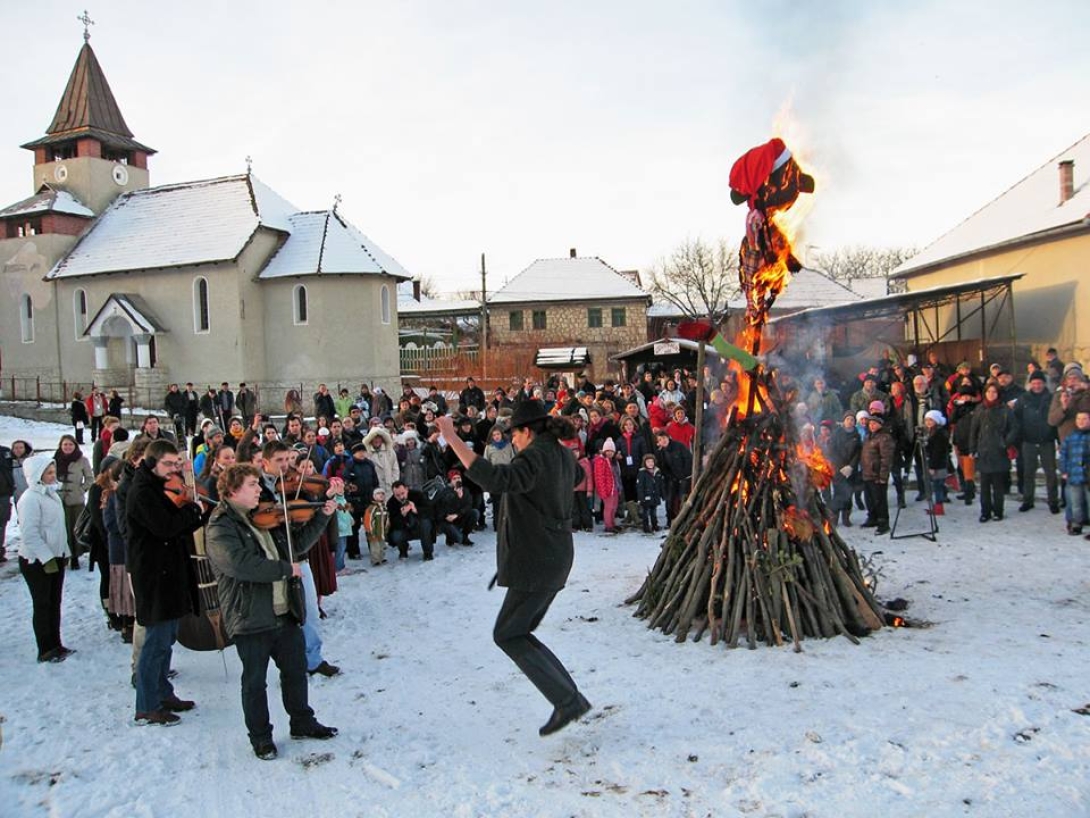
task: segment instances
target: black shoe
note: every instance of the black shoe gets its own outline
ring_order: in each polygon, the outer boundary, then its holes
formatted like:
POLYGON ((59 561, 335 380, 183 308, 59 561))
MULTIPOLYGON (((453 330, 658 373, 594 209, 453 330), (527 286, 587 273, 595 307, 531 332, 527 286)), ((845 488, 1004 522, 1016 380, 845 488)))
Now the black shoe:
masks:
POLYGON ((987 514, 981 514, 979 518, 979 523, 985 523, 991 521, 991 516, 987 514))
POLYGON ((407 552, 400 552, 398 556, 398 559, 406 559, 409 557, 408 556, 407 552))
POLYGON ((877 521, 871 520, 869 519, 864 521, 861 525, 861 527, 865 527, 870 528, 877 527, 878 525, 877 521))
POLYGON ((432 553, 425 553, 423 556, 423 561, 430 561, 434 560, 434 554, 432 553))
POLYGON ((195 706, 195 702, 181 699, 175 695, 170 697, 163 699, 161 703, 161 709, 173 713, 191 711, 195 706))
POLYGON ((882 524, 877 526, 875 530, 875 534, 880 535, 886 534, 890 532, 889 525, 882 524))
POLYGON ((328 677, 338 676, 341 672, 339 667, 331 664, 324 660, 317 666, 317 667, 308 671, 309 676, 319 674, 328 677))
POLYGON ((573 721, 577 720, 590 711, 591 705, 581 693, 577 693, 575 698, 567 705, 556 707, 549 719, 539 730, 539 735, 546 736, 557 732, 573 721))
POLYGON ((63 658, 67 658, 69 656, 77 652, 76 649, 72 649, 65 646, 61 645, 57 650, 63 658))
MULTIPOLYGON (((1075 536, 1082 534, 1082 526, 1070 524, 1068 524, 1067 530, 1069 535, 1075 536)), ((39 659, 39 661, 54 661, 52 660, 47 660, 39 659)))
POLYGON ((57 663, 65 661, 67 654, 62 653, 60 648, 56 648, 39 655, 37 659, 38 663, 57 663))
POLYGON ((473 541, 467 537, 465 538, 464 538, 461 544, 465 546, 471 546, 475 545, 474 541, 473 541))
POLYGON ((278 751, 276 745, 270 740, 257 743, 253 746, 253 750, 256 757, 262 760, 275 760, 278 756, 278 751))
POLYGON ((1061 510, 1058 502, 1053 503, 1049 503, 1049 510, 1051 514, 1059 514, 1061 510))
POLYGON ((160 709, 144 713, 138 712, 135 716, 135 721, 143 725, 171 726, 176 724, 180 721, 180 717, 164 709, 160 709))
POLYGON ((291 737, 294 739, 309 739, 327 740, 336 736, 338 732, 337 728, 325 726, 316 721, 307 726, 299 728, 291 728, 291 737))
POLYGON ((926 498, 925 494, 921 492, 916 495, 914 499, 915 502, 920 502, 926 499, 926 498))
POLYGON ((1003 512, 995 512, 993 515, 993 519, 996 521, 1002 521, 1004 517, 1004 516, 1003 512))
POLYGON ((1024 502, 1018 507, 1019 512, 1026 512, 1034 508, 1034 503, 1030 502, 1024 502))
MULTIPOLYGON (((350 560, 362 560, 362 556, 361 552, 356 554, 348 554, 347 557, 350 560)), ((275 745, 274 748, 275 751, 275 745)))

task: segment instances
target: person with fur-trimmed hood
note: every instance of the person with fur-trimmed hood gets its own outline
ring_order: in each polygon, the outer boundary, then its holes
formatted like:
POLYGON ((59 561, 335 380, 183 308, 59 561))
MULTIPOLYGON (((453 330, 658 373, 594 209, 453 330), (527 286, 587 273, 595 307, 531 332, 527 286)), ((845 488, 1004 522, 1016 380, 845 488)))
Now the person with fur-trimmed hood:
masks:
POLYGON ((364 437, 363 442, 367 449, 368 457, 374 465, 379 484, 389 496, 391 496, 393 483, 400 479, 400 470, 392 436, 382 425, 374 425, 364 437))

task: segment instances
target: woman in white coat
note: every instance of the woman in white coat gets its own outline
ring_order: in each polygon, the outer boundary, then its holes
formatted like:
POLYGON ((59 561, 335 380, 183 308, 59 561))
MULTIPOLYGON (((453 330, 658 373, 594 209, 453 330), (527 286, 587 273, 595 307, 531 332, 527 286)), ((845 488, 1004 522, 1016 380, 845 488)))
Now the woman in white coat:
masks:
POLYGON ((55 465, 50 454, 38 454, 27 458, 23 465, 27 488, 17 505, 22 538, 19 561, 20 569, 30 593, 33 606, 33 628, 37 644, 39 662, 61 662, 73 651, 63 646, 60 636, 61 605, 65 568, 70 555, 64 508, 60 497, 55 465))

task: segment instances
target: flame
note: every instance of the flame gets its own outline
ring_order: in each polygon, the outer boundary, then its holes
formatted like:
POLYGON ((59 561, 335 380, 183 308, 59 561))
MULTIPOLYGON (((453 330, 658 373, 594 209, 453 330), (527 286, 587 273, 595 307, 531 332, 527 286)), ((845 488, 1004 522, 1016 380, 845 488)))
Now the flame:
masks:
POLYGON ((834 473, 833 467, 825 458, 819 447, 813 445, 797 444, 796 449, 798 459, 807 466, 811 482, 819 492, 832 484, 834 473))
POLYGON ((813 523, 806 511, 791 505, 785 510, 782 520, 783 529, 788 535, 798 540, 808 540, 813 537, 814 529, 813 523))

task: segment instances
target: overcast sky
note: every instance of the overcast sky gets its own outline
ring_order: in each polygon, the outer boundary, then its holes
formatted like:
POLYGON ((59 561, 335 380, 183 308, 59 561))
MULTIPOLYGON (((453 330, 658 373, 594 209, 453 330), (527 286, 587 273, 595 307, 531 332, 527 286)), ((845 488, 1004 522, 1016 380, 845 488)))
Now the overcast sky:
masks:
MULTIPOLYGON (((565 256, 571 246, 622 269, 647 269, 689 237, 738 239, 745 214, 729 202, 728 172, 737 156, 774 135, 787 110, 789 145, 819 180, 803 243, 827 250, 850 244, 925 245, 1090 131, 1086 84, 1090 74, 1090 2, 1069 2, 653 2, 406 2, 124 2, 109 1, 90 8, 92 43, 134 137, 160 151, 151 160, 152 185, 242 173, 249 154, 256 175, 302 209, 328 208, 341 193, 341 212, 413 273, 431 277, 442 292, 479 286, 479 256, 487 253, 490 292, 538 258, 565 256)), ((11 203, 32 194, 32 154, 17 147, 45 133, 82 42, 81 6, 55 0, 2 5, 0 71, 6 89, 0 125, 0 202, 11 203)))

